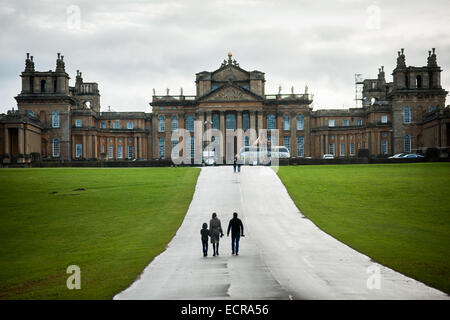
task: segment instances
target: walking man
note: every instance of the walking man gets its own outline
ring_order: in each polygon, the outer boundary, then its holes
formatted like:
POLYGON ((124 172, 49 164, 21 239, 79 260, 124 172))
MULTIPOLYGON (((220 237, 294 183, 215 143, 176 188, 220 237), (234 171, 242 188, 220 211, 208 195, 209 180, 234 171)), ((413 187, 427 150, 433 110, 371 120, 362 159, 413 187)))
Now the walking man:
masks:
POLYGON ((229 223, 227 233, 228 237, 231 229, 232 254, 238 255, 239 247, 239 241, 241 236, 244 237, 244 228, 241 220, 237 217, 238 215, 235 211, 233 214, 233 218, 231 219, 229 223))

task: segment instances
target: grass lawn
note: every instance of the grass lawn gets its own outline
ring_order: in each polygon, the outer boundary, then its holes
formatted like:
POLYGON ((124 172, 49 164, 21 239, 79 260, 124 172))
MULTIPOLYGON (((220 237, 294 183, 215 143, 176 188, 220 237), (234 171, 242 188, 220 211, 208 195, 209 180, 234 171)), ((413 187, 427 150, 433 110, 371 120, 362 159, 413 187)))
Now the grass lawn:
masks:
POLYGON ((382 264, 450 294, 450 163, 417 163, 411 164, 302 166, 280 167, 278 174, 298 208, 320 228, 334 237, 382 264))
POLYGON ((157 255, 162 252, 181 224, 192 198, 200 169, 194 168, 145 168, 91 169, 54 168, 50 169, 0 169, 0 299, 109 299, 132 283, 148 263, 157 255), (66 286, 67 275, 66 270, 69 265, 78 265, 81 269, 81 290, 68 290, 66 286))

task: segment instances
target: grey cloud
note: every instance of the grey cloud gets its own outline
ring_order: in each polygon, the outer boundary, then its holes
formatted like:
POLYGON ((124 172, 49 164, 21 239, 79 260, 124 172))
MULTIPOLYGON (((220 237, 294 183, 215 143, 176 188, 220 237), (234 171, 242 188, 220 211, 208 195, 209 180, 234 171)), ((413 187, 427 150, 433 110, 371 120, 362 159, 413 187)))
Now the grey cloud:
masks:
MULTIPOLYGON (((20 73, 23 69, 25 52, 34 54, 37 70, 55 69, 56 52, 62 52, 65 56, 67 70, 73 78, 77 69, 82 70, 85 81, 99 82, 103 107, 110 105, 117 110, 149 110, 152 87, 162 94, 168 86, 174 94, 183 86, 185 94, 195 94, 195 72, 217 69, 230 50, 243 68, 266 72, 266 93, 276 92, 280 83, 286 93, 293 84, 298 91, 307 83, 316 97, 315 106, 331 108, 354 105, 353 76, 356 72, 375 78, 379 65, 384 65, 389 75, 395 63, 396 51, 404 46, 408 65, 422 65, 426 63, 427 50, 436 46, 438 54, 438 62, 444 70, 450 67, 450 38, 447 32, 448 1, 438 0, 431 4, 416 0, 405 2, 354 0, 326 1, 270 1, 250 0, 126 1, 122 0, 102 1, 3 1, 0 12, 0 112, 15 106, 14 96, 20 91, 20 73), (81 31, 68 30, 66 8, 71 5, 78 5, 81 10, 81 31), (367 7, 375 5, 380 8, 380 29, 367 29, 367 7)), ((444 88, 450 88, 450 73, 445 70, 441 78, 444 88)))

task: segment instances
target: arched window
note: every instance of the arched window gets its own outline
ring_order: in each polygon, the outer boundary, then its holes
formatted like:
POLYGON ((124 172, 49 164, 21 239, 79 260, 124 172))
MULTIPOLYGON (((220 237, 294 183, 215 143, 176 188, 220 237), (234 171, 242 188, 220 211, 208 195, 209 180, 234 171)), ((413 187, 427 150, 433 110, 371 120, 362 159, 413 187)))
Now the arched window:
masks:
POLYGON ((45 80, 41 80, 41 93, 45 93, 46 91, 46 82, 45 80))
POLYGON ((271 114, 270 113, 267 117, 267 129, 270 130, 276 129, 276 119, 275 115, 271 114))
POLYGON ((304 124, 303 117, 301 114, 297 116, 297 130, 304 130, 304 124))
POLYGON ((179 130, 178 129, 178 116, 174 116, 173 115, 171 124, 172 130, 173 131, 179 130))
POLYGON ((290 118, 288 114, 285 114, 283 117, 283 130, 290 130, 290 118))
POLYGON ((158 119, 158 131, 160 132, 164 132, 165 130, 165 120, 164 116, 159 116, 158 119))
POLYGON ((410 135, 405 135, 404 140, 404 152, 409 153, 411 152, 411 139, 410 135))
POLYGON ((419 74, 416 78, 416 87, 418 88, 422 88, 422 76, 420 75, 419 74))
POLYGON ((60 124, 59 117, 59 112, 56 110, 55 109, 52 113, 52 127, 55 128, 59 128, 60 124))

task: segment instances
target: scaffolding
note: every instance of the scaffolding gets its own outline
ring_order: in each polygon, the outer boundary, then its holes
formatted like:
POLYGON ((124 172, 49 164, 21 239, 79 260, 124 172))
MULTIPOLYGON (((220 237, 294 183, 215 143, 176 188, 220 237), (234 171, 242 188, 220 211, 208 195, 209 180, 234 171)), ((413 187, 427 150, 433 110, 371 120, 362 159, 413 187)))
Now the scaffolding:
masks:
POLYGON ((358 108, 362 108, 363 104, 362 102, 363 100, 363 83, 364 85, 362 74, 356 73, 355 74, 355 107, 358 108))

